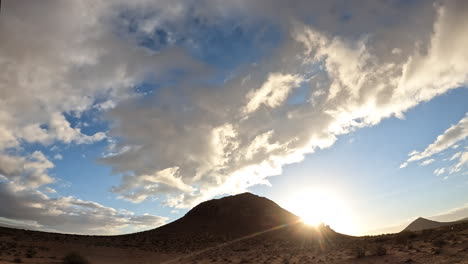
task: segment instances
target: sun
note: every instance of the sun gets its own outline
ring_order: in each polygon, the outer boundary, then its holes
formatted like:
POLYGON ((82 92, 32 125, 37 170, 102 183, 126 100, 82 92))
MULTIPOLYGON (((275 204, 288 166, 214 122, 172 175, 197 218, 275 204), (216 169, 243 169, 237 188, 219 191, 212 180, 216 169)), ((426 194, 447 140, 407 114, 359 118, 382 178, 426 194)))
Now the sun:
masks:
POLYGON ((290 195, 286 202, 284 204, 286 209, 299 216, 306 225, 317 226, 323 223, 332 227, 336 231, 348 234, 354 233, 353 217, 352 212, 344 199, 341 198, 339 194, 329 189, 317 188, 310 188, 290 195))

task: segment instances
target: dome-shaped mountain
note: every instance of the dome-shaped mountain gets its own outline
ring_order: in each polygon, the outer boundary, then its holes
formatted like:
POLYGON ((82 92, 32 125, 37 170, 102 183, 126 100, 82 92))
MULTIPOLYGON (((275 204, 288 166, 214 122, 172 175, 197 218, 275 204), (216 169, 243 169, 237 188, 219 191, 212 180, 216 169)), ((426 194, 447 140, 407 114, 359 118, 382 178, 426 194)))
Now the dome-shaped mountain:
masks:
POLYGON ((153 231, 173 233, 175 232, 192 233, 208 233, 214 235, 227 235, 233 237, 245 235, 283 225, 294 223, 299 221, 299 217, 282 208, 271 200, 249 193, 245 193, 207 201, 196 206, 183 217, 169 224, 159 228, 153 231))
POLYGON ((266 198, 249 193, 245 193, 211 200, 198 204, 184 216, 173 222, 155 229, 123 236, 127 241, 142 241, 139 243, 149 243, 159 250, 181 250, 192 251, 230 243, 242 238, 249 238, 273 240, 295 241, 302 244, 307 241, 328 240, 340 235, 325 225, 315 228, 308 227, 301 223, 299 217, 282 208, 274 202, 266 198))

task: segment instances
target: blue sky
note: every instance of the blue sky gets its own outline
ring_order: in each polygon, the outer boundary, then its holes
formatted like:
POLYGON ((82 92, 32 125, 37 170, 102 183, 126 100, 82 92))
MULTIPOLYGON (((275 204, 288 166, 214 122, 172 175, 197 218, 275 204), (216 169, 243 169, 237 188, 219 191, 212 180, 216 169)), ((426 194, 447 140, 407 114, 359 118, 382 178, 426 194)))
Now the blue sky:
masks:
MULTIPOLYGON (((272 178, 272 187, 263 186, 252 188, 255 192, 272 198, 280 203, 287 200, 290 190, 302 186, 312 186, 317 185, 345 192, 353 209, 359 212, 362 223, 360 232, 379 230, 389 227, 388 231, 397 231, 391 227, 400 228, 399 224, 419 216, 429 217, 448 210, 466 205, 468 182, 466 175, 460 172, 451 175, 448 179, 434 175, 433 171, 445 161, 440 161, 423 167, 415 165, 408 168, 400 169, 400 165, 412 150, 423 148, 430 143, 448 127, 456 123, 465 115, 467 108, 465 101, 468 95, 468 89, 460 89, 434 99, 407 112, 404 119, 393 118, 385 120, 373 127, 365 128, 341 137, 332 147, 307 156, 302 163, 287 166, 284 170, 283 175, 272 178), (295 182, 289 181, 294 176, 295 182)), ((449 157, 457 150, 450 150, 442 156, 449 157)))
POLYGON ((178 218, 199 202, 218 197, 248 191, 267 197, 302 217, 325 222, 340 232, 357 235, 396 231, 419 215, 446 222, 468 216, 468 156, 466 138, 468 134, 468 59, 465 23, 468 5, 449 1, 374 1, 358 2, 296 0, 294 4, 286 5, 281 1, 239 1, 226 4, 216 0, 194 1, 82 1, 70 3, 26 4, 5 0, 0 21, 0 50, 0 64, 8 65, 0 76, 0 165, 0 224, 67 233, 114 234, 153 228, 178 218))

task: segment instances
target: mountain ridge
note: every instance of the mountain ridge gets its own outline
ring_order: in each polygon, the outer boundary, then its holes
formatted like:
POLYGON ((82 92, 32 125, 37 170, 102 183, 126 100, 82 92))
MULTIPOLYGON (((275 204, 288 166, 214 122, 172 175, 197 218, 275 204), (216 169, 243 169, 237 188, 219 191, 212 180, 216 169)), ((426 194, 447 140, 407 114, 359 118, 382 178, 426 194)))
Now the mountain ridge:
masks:
POLYGON ((419 231, 443 227, 452 225, 467 221, 468 221, 468 218, 464 218, 456 221, 447 222, 443 222, 432 220, 422 217, 418 217, 417 219, 410 223, 407 227, 402 230, 405 231, 414 231, 412 232, 419 231))

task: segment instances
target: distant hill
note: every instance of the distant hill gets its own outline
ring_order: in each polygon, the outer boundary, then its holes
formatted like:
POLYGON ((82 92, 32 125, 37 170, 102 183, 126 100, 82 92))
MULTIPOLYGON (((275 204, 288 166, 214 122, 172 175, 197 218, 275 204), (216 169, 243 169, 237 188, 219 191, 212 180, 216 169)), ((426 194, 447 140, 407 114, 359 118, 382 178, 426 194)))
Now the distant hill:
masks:
POLYGON ((407 226, 403 231, 419 231, 423 230, 430 229, 438 228, 451 225, 458 224, 458 223, 468 221, 468 217, 457 221, 449 222, 440 222, 431 220, 421 217, 419 217, 414 221, 407 226))

